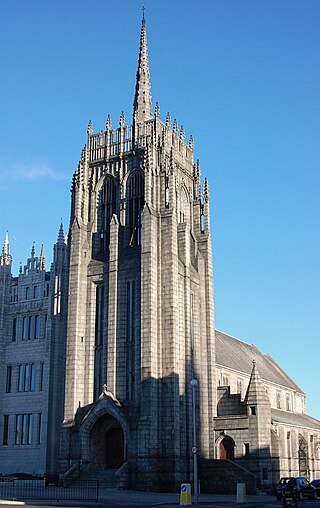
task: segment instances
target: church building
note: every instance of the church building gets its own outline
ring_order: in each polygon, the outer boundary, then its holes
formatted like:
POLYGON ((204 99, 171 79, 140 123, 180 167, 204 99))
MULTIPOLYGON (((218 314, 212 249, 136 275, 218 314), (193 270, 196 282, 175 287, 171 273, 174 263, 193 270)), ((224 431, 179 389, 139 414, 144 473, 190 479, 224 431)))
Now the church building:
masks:
POLYGON ((193 472, 193 454, 197 453, 203 490, 218 490, 211 478, 221 475, 233 482, 245 480, 253 490, 271 487, 281 475, 301 473, 314 477, 320 476, 320 422, 305 415, 305 394, 275 362, 256 348, 215 330, 209 188, 207 180, 201 181, 200 162, 194 159, 194 143, 192 137, 186 142, 184 128, 168 115, 162 122, 158 103, 152 108, 145 18, 143 14, 132 120, 128 125, 122 112, 118 127, 113 127, 109 115, 104 130, 95 133, 89 121, 86 143, 72 181, 70 228, 67 239, 60 226, 51 271, 46 271, 44 249, 37 258, 34 249, 17 277, 12 276, 8 234, 0 258, 0 473, 4 475, 19 472, 41 475, 58 475, 65 481, 87 478, 98 479, 113 487, 171 491, 177 491, 181 483, 191 481, 193 472), (196 401, 197 448, 193 448, 193 394, 196 401))

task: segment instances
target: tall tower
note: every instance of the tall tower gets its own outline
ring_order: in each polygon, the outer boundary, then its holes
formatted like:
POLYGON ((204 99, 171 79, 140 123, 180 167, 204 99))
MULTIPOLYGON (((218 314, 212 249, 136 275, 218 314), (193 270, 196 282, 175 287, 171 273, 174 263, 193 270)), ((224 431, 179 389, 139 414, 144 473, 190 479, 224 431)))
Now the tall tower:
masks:
POLYGON ((194 145, 192 137, 186 144, 184 128, 179 129, 176 120, 172 125, 170 115, 162 123, 158 102, 152 114, 147 45, 146 21, 143 15, 132 124, 127 126, 122 112, 118 128, 112 129, 110 116, 106 123, 106 130, 94 135, 91 121, 88 127, 88 140, 73 178, 71 218, 69 235, 70 261, 64 425, 62 429, 61 470, 65 471, 80 460, 84 471, 118 469, 118 477, 128 486, 129 476, 136 488, 173 488, 190 476, 192 437, 192 396, 190 382, 192 378, 198 378, 197 409, 197 425, 200 457, 210 458, 213 454, 211 425, 216 406, 213 301, 212 253, 209 217, 210 198, 207 181, 201 191, 199 162, 194 163, 194 145))

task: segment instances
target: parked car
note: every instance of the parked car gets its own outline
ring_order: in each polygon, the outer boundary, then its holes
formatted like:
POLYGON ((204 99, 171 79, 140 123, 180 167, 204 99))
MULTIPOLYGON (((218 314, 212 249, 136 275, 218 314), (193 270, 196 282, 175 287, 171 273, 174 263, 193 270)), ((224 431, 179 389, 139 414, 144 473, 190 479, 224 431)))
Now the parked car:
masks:
POLYGON ((320 496, 320 479, 316 479, 310 482, 312 486, 313 485, 316 489, 316 493, 319 498, 320 496))
POLYGON ((276 499, 279 501, 283 499, 283 497, 288 498, 296 498, 300 500, 305 499, 303 498, 315 499, 317 498, 316 487, 309 482, 306 478, 302 477, 284 477, 280 479, 280 480, 278 485, 276 489, 276 499))

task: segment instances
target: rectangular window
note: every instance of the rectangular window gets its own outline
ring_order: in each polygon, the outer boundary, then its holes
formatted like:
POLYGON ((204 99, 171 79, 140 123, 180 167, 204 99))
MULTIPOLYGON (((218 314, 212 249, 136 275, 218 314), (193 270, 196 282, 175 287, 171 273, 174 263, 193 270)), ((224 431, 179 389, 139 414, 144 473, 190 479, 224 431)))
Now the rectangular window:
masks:
POLYGON ((28 428, 28 415, 26 414, 22 414, 22 439, 21 444, 25 445, 27 444, 28 428))
POLYGON ((39 339, 39 315, 35 315, 37 316, 34 316, 34 339, 39 339))
POLYGON ((244 455, 247 456, 249 455, 250 448, 249 443, 244 443, 244 455))
POLYGON ((25 365, 25 372, 24 387, 24 391, 26 392, 30 391, 30 366, 31 368, 30 364, 26 364, 28 365, 25 365))
POLYGON ((56 315, 60 313, 61 295, 61 284, 60 277, 61 276, 57 275, 54 280, 54 315, 56 315))
POLYGON ((26 287, 25 292, 25 299, 28 300, 29 300, 30 296, 30 288, 28 287, 26 287))
POLYGON ((30 391, 34 391, 35 389, 35 366, 34 364, 30 364, 30 391))
POLYGON ((17 319, 15 318, 13 318, 12 327, 12 341, 16 341, 16 327, 17 319))
POLYGON ((33 423, 33 414, 19 414, 16 415, 15 438, 15 445, 32 445, 33 423))
POLYGON ((26 340, 27 338, 27 318, 28 317, 24 316, 22 322, 22 340, 26 340))
POLYGON ((33 291, 33 297, 34 299, 38 298, 38 286, 34 286, 33 291))
POLYGON ((42 361, 40 364, 40 384, 39 388, 41 392, 43 390, 44 380, 44 364, 42 361))
POLYGON ((6 383, 6 393, 10 393, 11 391, 12 372, 12 366, 10 365, 8 366, 7 366, 6 383))
POLYGON ((15 435, 15 444, 17 445, 21 444, 21 440, 22 424, 22 415, 16 415, 15 435))
POLYGON ((27 336, 28 340, 29 340, 33 338, 33 316, 29 316, 28 321, 28 338, 27 336))
POLYGON ((256 415, 256 406, 250 406, 250 414, 252 415, 256 415))
POLYGON ((32 444, 33 426, 33 415, 31 414, 27 414, 29 415, 26 415, 28 420, 27 427, 27 444, 30 445, 32 444))
POLYGON ((41 444, 41 435, 42 419, 42 413, 39 413, 38 416, 38 420, 37 437, 37 444, 41 444))
POLYGON ((24 392, 25 388, 25 365, 19 365, 18 376, 18 392, 24 392))
POLYGON ((9 423, 9 415, 4 415, 3 435, 3 446, 8 445, 8 441, 9 423))

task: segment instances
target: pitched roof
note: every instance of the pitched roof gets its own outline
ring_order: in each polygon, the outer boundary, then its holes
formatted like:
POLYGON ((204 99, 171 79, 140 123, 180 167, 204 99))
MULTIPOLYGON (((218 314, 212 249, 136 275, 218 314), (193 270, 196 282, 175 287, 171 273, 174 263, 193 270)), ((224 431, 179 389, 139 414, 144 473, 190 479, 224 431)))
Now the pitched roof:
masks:
POLYGON ((309 428, 313 429, 320 430, 320 421, 312 417, 305 414, 300 414, 287 412, 276 409, 272 409, 271 412, 272 419, 276 422, 281 423, 297 426, 305 428, 309 428))
POLYGON ((303 390, 297 385, 275 361, 272 357, 261 352, 255 345, 246 343, 222 332, 215 330, 216 346, 216 363, 221 366, 246 374, 250 376, 252 368, 252 361, 255 360, 262 380, 280 385, 287 388, 292 389, 303 394, 303 390))

